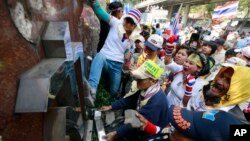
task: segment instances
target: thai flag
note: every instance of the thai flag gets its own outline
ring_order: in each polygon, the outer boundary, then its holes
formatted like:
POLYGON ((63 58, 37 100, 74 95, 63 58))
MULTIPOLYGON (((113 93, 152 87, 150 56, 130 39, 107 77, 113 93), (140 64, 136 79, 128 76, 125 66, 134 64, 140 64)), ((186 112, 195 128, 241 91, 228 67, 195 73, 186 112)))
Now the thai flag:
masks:
POLYGON ((181 4, 179 9, 176 15, 175 16, 175 17, 170 26, 171 26, 172 34, 173 35, 177 35, 177 34, 179 31, 179 26, 178 28, 179 24, 180 14, 183 4, 181 4))
POLYGON ((217 6, 214 10, 214 12, 212 16, 212 19, 215 20, 223 18, 231 18, 236 16, 237 14, 238 9, 239 1, 234 1, 230 2, 228 2, 224 5, 222 6, 217 6))

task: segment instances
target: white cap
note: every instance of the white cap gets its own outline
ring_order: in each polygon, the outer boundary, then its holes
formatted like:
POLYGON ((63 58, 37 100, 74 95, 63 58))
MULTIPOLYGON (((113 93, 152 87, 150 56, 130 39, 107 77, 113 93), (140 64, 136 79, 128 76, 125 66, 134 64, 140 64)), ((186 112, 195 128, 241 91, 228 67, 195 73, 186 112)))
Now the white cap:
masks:
POLYGON ((152 34, 145 43, 145 47, 146 46, 153 50, 154 51, 158 50, 162 48, 163 40, 164 39, 160 36, 156 34, 152 34))
POLYGON ((164 70, 157 64, 154 62, 150 60, 148 60, 144 62, 140 67, 135 70, 134 70, 131 72, 133 77, 137 79, 144 79, 151 78, 156 80, 159 79, 162 74, 164 70))
POLYGON ((243 48, 241 51, 244 56, 248 58, 250 58, 250 46, 246 46, 248 47, 243 48))
POLYGON ((140 67, 135 70, 134 70, 131 72, 133 77, 137 79, 142 79, 153 78, 153 76, 149 74, 144 66, 145 65, 141 65, 140 67))
POLYGON ((240 53, 242 49, 241 48, 238 48, 234 49, 234 52, 240 53))
POLYGON ((237 57, 232 57, 228 59, 224 62, 226 63, 222 63, 221 65, 226 67, 235 66, 246 66, 247 64, 247 62, 237 57))

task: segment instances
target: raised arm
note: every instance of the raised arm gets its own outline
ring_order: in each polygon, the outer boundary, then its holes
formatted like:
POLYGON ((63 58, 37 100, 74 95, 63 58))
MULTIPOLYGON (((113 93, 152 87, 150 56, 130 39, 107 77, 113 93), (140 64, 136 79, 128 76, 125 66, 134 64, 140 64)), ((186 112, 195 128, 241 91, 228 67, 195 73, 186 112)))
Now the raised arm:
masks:
POLYGON ((93 6, 92 4, 93 10, 97 16, 106 22, 110 23, 109 22, 111 17, 110 16, 101 6, 99 2, 99 0, 93 0, 92 3, 93 1, 93 6))
POLYGON ((184 107, 186 107, 190 98, 192 97, 193 89, 193 87, 196 81, 194 76, 190 75, 188 75, 186 79, 186 83, 185 94, 182 101, 184 107))

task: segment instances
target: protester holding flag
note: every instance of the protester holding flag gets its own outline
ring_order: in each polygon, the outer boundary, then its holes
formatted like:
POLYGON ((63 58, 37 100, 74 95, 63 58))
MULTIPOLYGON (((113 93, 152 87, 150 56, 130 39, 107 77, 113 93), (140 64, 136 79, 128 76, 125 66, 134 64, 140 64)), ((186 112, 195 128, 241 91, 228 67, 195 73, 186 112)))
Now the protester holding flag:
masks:
POLYGON ((203 71, 206 69, 207 63, 206 65, 207 60, 206 56, 203 54, 194 52, 190 55, 189 56, 186 62, 184 62, 183 66, 177 64, 173 61, 172 60, 171 55, 166 55, 165 60, 166 70, 170 70, 174 75, 173 80, 170 86, 170 90, 167 95, 167 98, 169 106, 174 105, 186 107, 188 103, 190 98, 198 96, 201 94, 201 90, 204 84, 204 81, 200 76, 206 75, 208 72, 203 71))

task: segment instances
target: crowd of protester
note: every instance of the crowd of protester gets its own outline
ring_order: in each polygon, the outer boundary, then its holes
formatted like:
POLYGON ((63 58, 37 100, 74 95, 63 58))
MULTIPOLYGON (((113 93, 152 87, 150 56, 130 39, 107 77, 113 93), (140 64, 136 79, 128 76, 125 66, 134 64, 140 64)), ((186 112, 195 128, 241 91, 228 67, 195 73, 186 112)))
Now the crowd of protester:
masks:
POLYGON ((135 9, 130 10, 127 15, 123 15, 123 5, 119 2, 114 2, 109 5, 109 14, 101 7, 98 0, 94 0, 92 5, 94 12, 102 22, 106 22, 108 29, 106 37, 101 37, 100 50, 95 56, 92 62, 88 81, 90 89, 90 94, 87 100, 88 106, 93 107, 99 82, 103 71, 107 72, 110 84, 110 95, 117 100, 110 105, 101 107, 101 111, 134 109, 138 112, 136 116, 141 122, 141 127, 132 127, 127 124, 119 126, 105 136, 108 141, 117 140, 202 140, 225 141, 229 140, 229 129, 231 124, 249 124, 250 92, 248 89, 250 85, 250 34, 233 31, 220 31, 219 33, 212 29, 195 28, 188 26, 182 29, 178 35, 172 35, 167 29, 161 30, 158 23, 155 28, 144 25, 140 25, 141 14, 139 10, 135 9))

